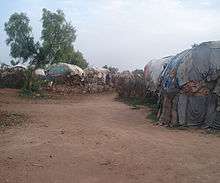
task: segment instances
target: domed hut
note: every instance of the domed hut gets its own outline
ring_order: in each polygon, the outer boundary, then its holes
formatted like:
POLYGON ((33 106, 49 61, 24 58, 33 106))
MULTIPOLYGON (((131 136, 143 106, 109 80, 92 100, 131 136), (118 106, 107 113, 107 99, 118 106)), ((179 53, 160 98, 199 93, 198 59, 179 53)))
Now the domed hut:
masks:
POLYGON ((158 92, 159 82, 160 75, 173 56, 169 56, 161 59, 155 59, 148 62, 144 68, 144 74, 145 88, 147 96, 151 97, 152 96, 157 96, 158 92))
POLYGON ((172 58, 165 69, 162 73, 160 78, 161 80, 162 106, 159 114, 160 118, 159 121, 163 124, 172 126, 175 125, 203 127, 208 127, 216 129, 220 129, 220 40, 215 42, 206 42, 196 46, 191 49, 186 50, 172 58))
POLYGON ((50 65, 45 72, 47 79, 53 81, 54 84, 63 84, 71 86, 81 85, 81 80, 84 76, 84 71, 79 67, 75 65, 64 63, 58 63, 56 64, 50 65))
POLYGON ((75 76, 73 75, 81 76, 79 77, 83 76, 84 72, 81 68, 75 65, 64 63, 56 63, 58 64, 54 64, 50 66, 49 67, 47 70, 47 75, 54 77, 57 77, 66 75, 70 75, 75 76))

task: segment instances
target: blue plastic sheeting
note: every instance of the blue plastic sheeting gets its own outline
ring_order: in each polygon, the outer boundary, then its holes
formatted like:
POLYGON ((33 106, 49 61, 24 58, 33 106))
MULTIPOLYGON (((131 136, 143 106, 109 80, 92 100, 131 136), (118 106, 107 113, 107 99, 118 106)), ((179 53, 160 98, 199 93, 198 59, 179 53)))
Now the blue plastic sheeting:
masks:
POLYGON ((161 59, 157 59, 149 61, 145 67, 144 70, 145 86, 147 90, 148 91, 152 92, 156 92, 158 90, 159 80, 161 73, 166 65, 170 62, 170 61, 173 56, 169 56, 161 59))
POLYGON ((171 59, 164 71, 162 72, 161 76, 162 86, 165 91, 169 93, 169 92, 173 91, 174 88, 179 89, 179 82, 177 77, 176 76, 177 71, 180 64, 184 62, 185 55, 186 56, 189 52, 191 50, 185 50, 185 51, 179 54, 172 58, 171 59))
POLYGON ((68 69, 69 68, 62 65, 54 65, 50 67, 48 71, 48 74, 52 76, 57 76, 64 75, 70 73, 70 70, 68 69))
POLYGON ((50 66, 49 67, 47 70, 47 75, 52 76, 52 77, 55 76, 55 77, 58 76, 62 76, 70 74, 73 75, 77 75, 82 76, 84 72, 81 68, 75 65, 73 65, 65 63, 56 63, 58 64, 54 64, 50 66))

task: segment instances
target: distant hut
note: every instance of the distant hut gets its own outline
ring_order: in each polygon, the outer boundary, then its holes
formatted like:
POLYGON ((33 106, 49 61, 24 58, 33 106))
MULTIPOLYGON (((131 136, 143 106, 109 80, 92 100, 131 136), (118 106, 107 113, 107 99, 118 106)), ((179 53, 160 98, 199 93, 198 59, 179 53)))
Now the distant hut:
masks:
POLYGON ((50 86, 58 85, 63 84, 71 86, 74 86, 81 85, 81 81, 84 76, 84 71, 79 67, 75 65, 64 63, 57 63, 49 66, 48 67, 45 72, 46 76, 46 77, 50 82, 51 80, 50 86))
POLYGON ((50 66, 49 67, 47 70, 47 75, 52 76, 50 77, 55 77, 67 75, 72 75, 72 76, 76 75, 79 76, 83 76, 84 72, 81 68, 75 65, 64 63, 56 63, 58 64, 54 64, 50 66))

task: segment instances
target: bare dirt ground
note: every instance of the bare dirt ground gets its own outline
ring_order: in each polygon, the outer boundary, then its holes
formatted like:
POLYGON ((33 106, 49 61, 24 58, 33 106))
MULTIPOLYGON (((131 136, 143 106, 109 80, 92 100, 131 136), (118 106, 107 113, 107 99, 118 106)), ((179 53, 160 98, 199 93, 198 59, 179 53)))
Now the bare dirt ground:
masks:
POLYGON ((148 109, 133 110, 128 106, 114 100, 114 95, 110 94, 87 96, 76 96, 53 100, 31 100, 19 98, 14 90, 0 90, 0 109, 28 115, 31 122, 27 122, 21 126, 8 129, 0 134, 0 183, 104 183, 164 183, 220 183, 220 138, 214 135, 210 135, 195 131, 170 130, 163 127, 154 126, 146 118, 148 109))

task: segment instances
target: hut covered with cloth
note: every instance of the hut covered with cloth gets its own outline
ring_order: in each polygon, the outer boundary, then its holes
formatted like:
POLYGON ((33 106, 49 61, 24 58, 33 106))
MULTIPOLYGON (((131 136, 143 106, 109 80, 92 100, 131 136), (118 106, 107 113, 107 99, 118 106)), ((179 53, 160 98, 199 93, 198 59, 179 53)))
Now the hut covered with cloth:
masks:
POLYGON ((170 126, 175 126, 175 125, 213 128, 214 129, 220 129, 220 41, 214 41, 212 42, 205 42, 195 46, 192 48, 184 51, 172 58, 165 69, 160 76, 161 92, 161 107, 158 114, 160 123, 170 126))
POLYGON ((156 97, 158 96, 159 82, 160 75, 166 66, 173 57, 174 56, 169 56, 161 59, 155 59, 148 62, 144 68, 144 73, 145 89, 146 95, 147 97, 151 97, 155 96, 156 97))

